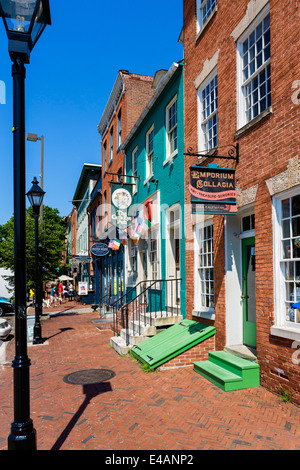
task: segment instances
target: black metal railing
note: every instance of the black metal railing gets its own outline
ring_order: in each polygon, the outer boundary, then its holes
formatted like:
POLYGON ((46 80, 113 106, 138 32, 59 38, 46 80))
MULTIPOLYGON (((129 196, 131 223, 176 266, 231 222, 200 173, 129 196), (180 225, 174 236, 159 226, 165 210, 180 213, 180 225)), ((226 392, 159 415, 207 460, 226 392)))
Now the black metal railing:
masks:
POLYGON ((180 297, 181 279, 160 279, 158 280, 147 280, 141 281, 129 291, 116 301, 113 310, 113 327, 115 335, 119 335, 121 329, 126 329, 126 345, 129 345, 130 331, 132 335, 141 335, 142 326, 146 327, 147 325, 154 326, 154 318, 167 317, 173 315, 181 315, 180 302, 180 297), (135 290, 134 297, 126 302, 123 301, 135 290))

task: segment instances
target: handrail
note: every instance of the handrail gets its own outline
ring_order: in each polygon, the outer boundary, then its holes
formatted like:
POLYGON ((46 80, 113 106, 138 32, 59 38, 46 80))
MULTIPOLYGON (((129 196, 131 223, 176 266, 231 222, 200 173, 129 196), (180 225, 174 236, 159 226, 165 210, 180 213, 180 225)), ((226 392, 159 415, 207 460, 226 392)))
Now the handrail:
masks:
MULTIPOLYGON (((122 298, 133 290, 138 288, 141 284, 145 284, 146 286, 142 291, 135 295, 135 297, 120 307, 122 329, 126 328, 126 343, 129 344, 128 341, 128 318, 129 306, 133 304, 131 315, 133 319, 133 330, 135 330, 134 323, 135 316, 138 315, 137 319, 138 321, 138 331, 140 335, 141 323, 140 325, 141 317, 141 310, 144 304, 144 314, 146 313, 146 308, 150 306, 150 324, 153 325, 153 317, 157 318, 156 297, 155 298, 155 304, 154 311, 152 311, 152 300, 151 293, 147 300, 145 294, 153 289, 152 288, 158 283, 160 283, 160 287, 159 291, 161 295, 160 300, 159 310, 163 312, 163 306, 162 293, 163 295, 162 283, 165 283, 166 288, 165 291, 165 308, 171 307, 171 312, 174 306, 177 308, 177 316, 179 305, 176 299, 176 306, 173 302, 173 283, 175 282, 182 281, 182 278, 175 278, 173 279, 155 279, 141 281, 137 284, 128 292, 122 296, 122 298), (171 281, 171 296, 168 295, 168 285, 171 281), (144 297, 145 297, 147 303, 139 302, 138 304, 138 300, 144 297), (170 298, 172 305, 166 305, 170 298), (125 318, 123 317, 125 312, 125 318)), ((118 329, 117 310, 114 309, 114 331, 118 334, 118 329)), ((144 323, 146 321, 146 315, 144 315, 144 323)), ((115 305, 118 302, 114 302, 115 305)))

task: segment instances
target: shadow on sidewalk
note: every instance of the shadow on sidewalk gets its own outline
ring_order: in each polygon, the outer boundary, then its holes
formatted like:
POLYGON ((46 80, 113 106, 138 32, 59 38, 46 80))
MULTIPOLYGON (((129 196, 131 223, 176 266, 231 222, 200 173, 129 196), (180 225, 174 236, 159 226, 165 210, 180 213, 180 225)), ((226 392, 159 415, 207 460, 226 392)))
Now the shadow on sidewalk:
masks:
POLYGON ((42 339, 45 341, 49 340, 49 339, 54 337, 66 331, 73 330, 73 328, 71 327, 68 327, 64 328, 60 328, 60 331, 52 335, 42 339))
POLYGON ((85 398, 82 404, 79 408, 59 437, 50 450, 59 450, 69 435, 76 424, 78 420, 85 410, 89 404, 92 399, 100 394, 112 391, 110 382, 106 382, 102 383, 97 383, 93 384, 83 385, 83 393, 85 394, 85 398))

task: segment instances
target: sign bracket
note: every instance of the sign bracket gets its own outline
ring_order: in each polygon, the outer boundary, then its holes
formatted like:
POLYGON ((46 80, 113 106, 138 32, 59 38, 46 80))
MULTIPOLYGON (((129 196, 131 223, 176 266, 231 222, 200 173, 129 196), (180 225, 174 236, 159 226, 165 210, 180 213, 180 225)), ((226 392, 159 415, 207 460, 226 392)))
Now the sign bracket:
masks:
POLYGON ((239 161, 239 143, 235 144, 237 145, 230 144, 217 148, 223 148, 230 147, 226 156, 223 156, 211 154, 203 154, 200 152, 193 152, 192 146, 188 148, 186 153, 183 154, 186 156, 192 156, 210 158, 216 159, 214 158, 222 159, 235 160, 238 165, 239 161))

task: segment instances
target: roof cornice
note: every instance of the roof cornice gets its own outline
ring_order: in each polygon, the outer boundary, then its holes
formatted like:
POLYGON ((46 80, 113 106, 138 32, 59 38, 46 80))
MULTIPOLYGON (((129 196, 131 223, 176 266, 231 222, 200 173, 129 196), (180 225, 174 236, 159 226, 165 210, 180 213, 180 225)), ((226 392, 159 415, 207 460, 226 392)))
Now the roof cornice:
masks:
POLYGON ((121 71, 119 71, 118 75, 113 88, 106 106, 100 121, 97 127, 98 131, 102 138, 106 133, 112 119, 115 114, 117 108, 121 97, 124 91, 124 86, 125 86, 121 71))

